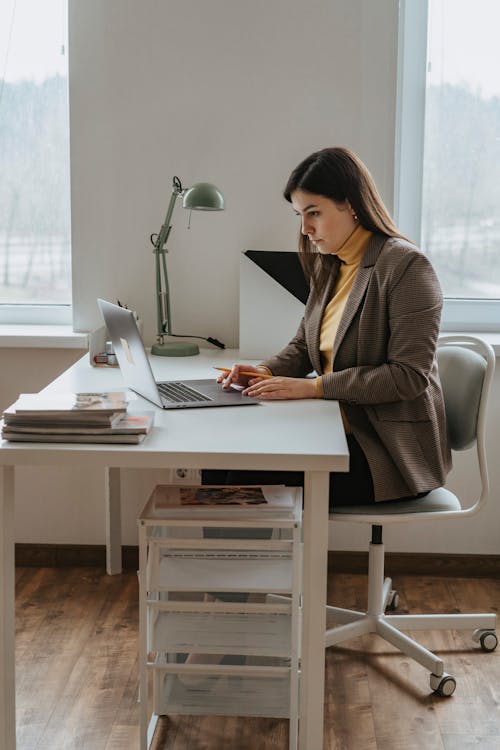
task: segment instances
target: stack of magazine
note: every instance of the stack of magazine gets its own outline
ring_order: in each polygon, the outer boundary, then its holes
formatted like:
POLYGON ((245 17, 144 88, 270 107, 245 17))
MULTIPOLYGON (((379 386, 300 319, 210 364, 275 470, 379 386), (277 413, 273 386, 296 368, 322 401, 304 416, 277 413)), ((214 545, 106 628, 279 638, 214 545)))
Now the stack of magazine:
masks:
POLYGON ((296 500, 296 489, 281 485, 269 486, 199 486, 157 485, 152 493, 143 514, 151 518, 173 517, 193 517, 200 513, 204 514, 208 512, 210 516, 227 515, 227 510, 231 509, 231 514, 259 516, 271 512, 275 515, 287 516, 294 511, 296 500))
POLYGON ((16 402, 3 413, 2 438, 10 441, 31 442, 92 443, 129 443, 136 444, 142 442, 153 425, 154 412, 131 413, 127 411, 128 403, 125 392, 116 391, 100 393, 81 393, 50 395, 42 394, 21 394, 16 402))

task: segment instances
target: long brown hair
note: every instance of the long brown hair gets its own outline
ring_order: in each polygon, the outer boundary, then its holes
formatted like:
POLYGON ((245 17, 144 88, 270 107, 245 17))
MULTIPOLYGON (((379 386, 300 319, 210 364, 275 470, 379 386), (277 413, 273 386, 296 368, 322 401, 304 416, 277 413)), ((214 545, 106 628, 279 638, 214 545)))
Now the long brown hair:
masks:
MULTIPOLYGON (((291 173, 283 193, 286 200, 291 202, 293 192, 298 189, 328 198, 337 203, 348 201, 358 218, 360 225, 369 231, 383 234, 389 237, 399 237, 404 239, 382 201, 370 172, 361 160, 350 150, 340 147, 331 147, 315 152, 301 162, 291 173)), ((331 269, 332 259, 329 255, 322 255, 315 250, 307 236, 301 233, 299 239, 299 250, 301 262, 312 289, 318 293, 327 281, 331 269)))

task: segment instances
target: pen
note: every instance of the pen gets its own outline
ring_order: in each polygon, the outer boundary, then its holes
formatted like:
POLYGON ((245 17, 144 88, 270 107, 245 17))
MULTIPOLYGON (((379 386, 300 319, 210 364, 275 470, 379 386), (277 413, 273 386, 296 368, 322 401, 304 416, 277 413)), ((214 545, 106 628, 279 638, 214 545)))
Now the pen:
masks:
MULTIPOLYGON (((266 379, 273 377, 273 375, 267 374, 240 370, 240 375, 258 377, 266 379)), ((227 373, 231 373, 231 368, 218 367, 214 367, 214 369, 227 373)))

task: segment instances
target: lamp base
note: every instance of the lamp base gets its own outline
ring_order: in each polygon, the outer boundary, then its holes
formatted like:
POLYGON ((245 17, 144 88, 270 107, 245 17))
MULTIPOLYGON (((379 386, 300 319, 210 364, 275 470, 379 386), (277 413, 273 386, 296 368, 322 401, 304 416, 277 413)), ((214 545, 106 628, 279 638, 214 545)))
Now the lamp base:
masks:
POLYGON ((151 354, 158 356, 178 357, 199 355, 199 348, 197 344, 189 342, 178 342, 171 341, 167 342, 154 344, 151 349, 151 354))

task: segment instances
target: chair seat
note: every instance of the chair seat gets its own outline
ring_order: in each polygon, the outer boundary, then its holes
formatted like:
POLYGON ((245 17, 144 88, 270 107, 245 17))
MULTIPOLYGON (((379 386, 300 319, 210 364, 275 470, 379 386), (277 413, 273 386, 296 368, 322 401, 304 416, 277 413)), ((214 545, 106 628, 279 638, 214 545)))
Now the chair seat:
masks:
POLYGON ((375 518, 406 514, 435 513, 441 512, 460 511, 461 507, 459 500, 453 493, 444 488, 437 488, 424 497, 410 500, 404 500, 336 507, 330 515, 338 520, 336 516, 345 515, 356 515, 371 516, 375 518))

